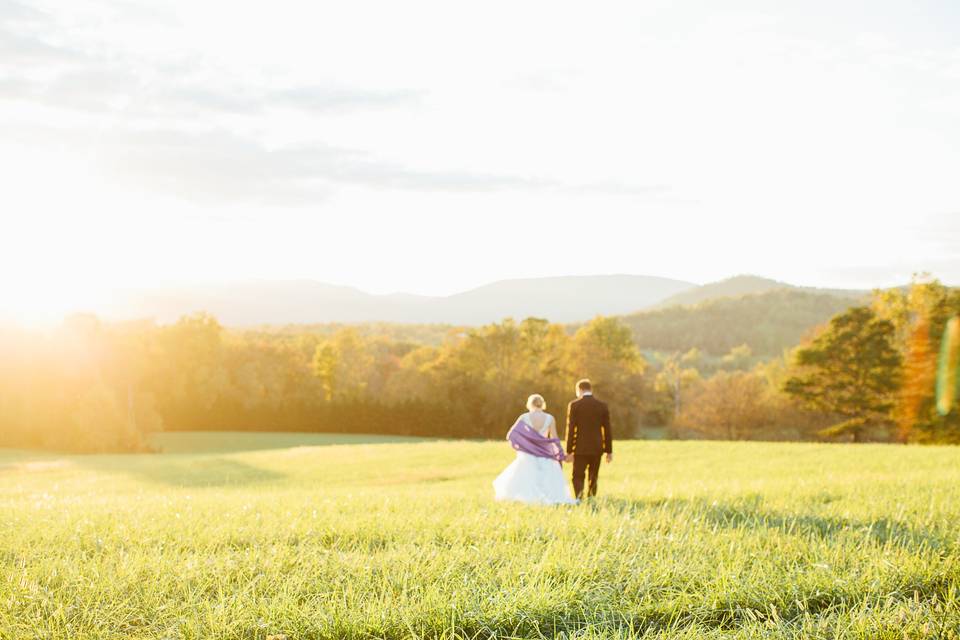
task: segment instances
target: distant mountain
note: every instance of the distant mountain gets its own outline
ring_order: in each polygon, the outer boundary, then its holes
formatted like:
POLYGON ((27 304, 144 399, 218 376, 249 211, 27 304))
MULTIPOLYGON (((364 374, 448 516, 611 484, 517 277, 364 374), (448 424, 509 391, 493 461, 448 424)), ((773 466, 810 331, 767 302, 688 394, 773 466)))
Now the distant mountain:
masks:
POLYGON ((863 303, 863 295, 843 297, 834 293, 817 293, 794 287, 787 287, 738 297, 722 297, 691 305, 676 305, 627 315, 620 318, 633 329, 636 342, 641 349, 664 351, 685 351, 694 347, 713 355, 721 355, 742 344, 747 344, 757 356, 777 356, 785 349, 795 346, 817 326, 850 307, 863 303))
POLYGON ((657 308, 665 308, 678 305, 689 305, 724 297, 737 297, 763 293, 779 290, 799 290, 817 294, 831 295, 843 298, 854 298, 868 295, 865 291, 829 289, 818 289, 810 287, 800 287, 775 280, 751 275, 741 275, 716 282, 694 287, 662 300, 657 304, 657 308))
POLYGON ((227 326, 345 322, 440 323, 474 325, 498 321, 506 317, 523 318, 531 316, 545 317, 555 322, 585 321, 597 315, 618 315, 649 307, 673 295, 696 286, 689 282, 649 276, 623 275, 603 275, 504 280, 451 296, 435 297, 406 294, 374 295, 352 288, 311 281, 275 281, 186 287, 175 290, 136 291, 118 294, 112 307, 103 311, 107 317, 121 319, 150 317, 162 322, 170 322, 186 314, 201 311, 209 312, 227 326))
POLYGON ((467 320, 471 318, 483 318, 482 323, 510 316, 520 318, 532 316, 545 317, 554 322, 575 322, 589 319, 597 315, 616 315, 649 307, 670 296, 695 285, 688 282, 657 277, 628 275, 605 275, 601 276, 575 276, 501 281, 443 299, 439 305, 444 315, 449 314, 447 322, 474 323, 467 320))

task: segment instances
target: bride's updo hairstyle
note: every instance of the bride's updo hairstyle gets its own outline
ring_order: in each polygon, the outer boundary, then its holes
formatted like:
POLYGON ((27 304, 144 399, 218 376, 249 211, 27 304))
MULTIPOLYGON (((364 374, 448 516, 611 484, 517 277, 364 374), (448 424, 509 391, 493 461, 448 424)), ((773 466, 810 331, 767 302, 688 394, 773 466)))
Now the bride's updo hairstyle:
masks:
POLYGON ((527 401, 526 406, 529 411, 533 411, 536 409, 545 410, 546 406, 546 402, 542 396, 538 394, 533 394, 529 396, 527 401))

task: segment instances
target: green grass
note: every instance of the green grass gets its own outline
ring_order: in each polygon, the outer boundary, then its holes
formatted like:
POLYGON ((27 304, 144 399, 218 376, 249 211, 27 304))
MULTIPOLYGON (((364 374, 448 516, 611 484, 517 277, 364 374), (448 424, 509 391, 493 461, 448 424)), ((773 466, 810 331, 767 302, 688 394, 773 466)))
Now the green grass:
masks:
POLYGON ((960 631, 960 452, 959 448, 649 441, 617 443, 617 461, 601 470, 601 500, 576 507, 538 508, 492 502, 490 481, 513 457, 505 443, 435 441, 304 446, 337 442, 313 436, 260 436, 259 450, 237 451, 237 435, 208 435, 165 435, 170 452, 204 439, 203 452, 132 456, 62 456, 0 451, 0 638, 261 638, 281 632, 291 638, 755 638, 891 638, 950 637, 960 631))

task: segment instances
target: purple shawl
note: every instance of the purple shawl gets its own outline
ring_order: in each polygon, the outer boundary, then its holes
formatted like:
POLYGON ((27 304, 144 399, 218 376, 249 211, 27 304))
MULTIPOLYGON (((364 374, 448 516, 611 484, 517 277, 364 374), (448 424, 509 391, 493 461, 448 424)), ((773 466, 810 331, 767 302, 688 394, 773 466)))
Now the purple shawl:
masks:
POLYGON ((522 420, 518 420, 507 434, 507 439, 515 450, 539 457, 549 458, 561 462, 566 459, 560 440, 546 437, 537 432, 533 427, 522 420))

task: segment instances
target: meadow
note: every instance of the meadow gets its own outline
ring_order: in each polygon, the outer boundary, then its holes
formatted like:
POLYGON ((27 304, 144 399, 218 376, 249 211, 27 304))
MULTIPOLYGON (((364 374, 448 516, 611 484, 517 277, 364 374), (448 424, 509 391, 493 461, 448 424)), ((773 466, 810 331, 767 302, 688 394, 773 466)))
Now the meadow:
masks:
POLYGON ((960 448, 932 446, 653 441, 617 442, 615 462, 602 468, 599 500, 573 507, 541 508, 493 502, 490 481, 514 456, 505 443, 300 435, 218 434, 167 434, 158 443, 166 453, 75 456, 0 449, 0 639, 33 638, 264 638, 282 633, 289 638, 955 638, 960 628, 960 448))

